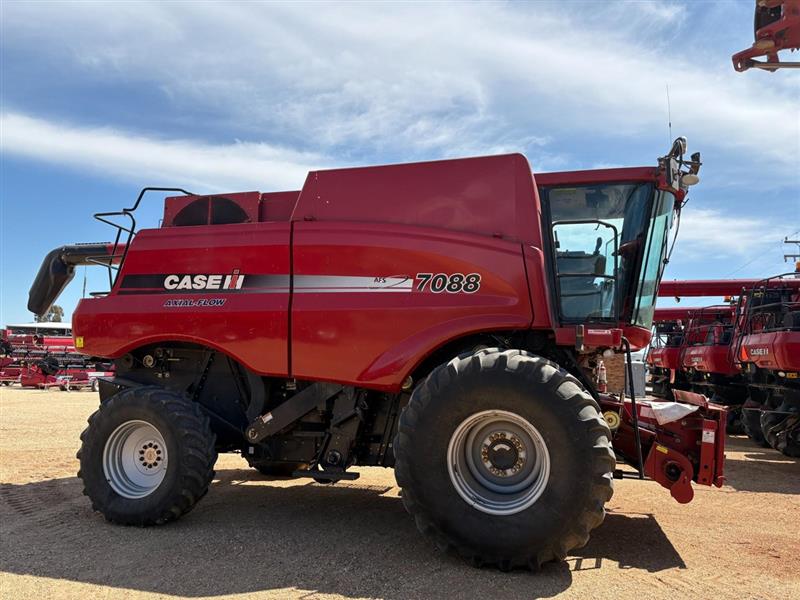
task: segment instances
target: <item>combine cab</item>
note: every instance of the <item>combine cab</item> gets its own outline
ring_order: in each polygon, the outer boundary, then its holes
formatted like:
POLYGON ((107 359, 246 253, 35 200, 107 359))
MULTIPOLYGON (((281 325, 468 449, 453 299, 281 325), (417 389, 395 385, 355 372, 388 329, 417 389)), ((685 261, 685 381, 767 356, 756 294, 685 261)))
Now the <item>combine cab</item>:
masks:
POLYGON ((536 175, 535 180, 525 157, 514 155, 312 172, 301 191, 198 196, 187 193, 166 199, 162 227, 135 232, 135 213, 148 187, 131 208, 96 216, 118 227, 115 242, 61 247, 47 256, 31 289, 29 310, 43 314, 68 282, 77 264, 101 264, 109 269, 109 292, 81 301, 73 316, 76 348, 114 361, 117 373, 100 385, 101 405, 82 436, 80 476, 93 506, 113 522, 140 525, 162 524, 186 513, 208 490, 218 452, 239 452, 260 472, 328 483, 360 476, 353 466, 393 466, 405 505, 423 532, 478 564, 536 567, 586 543, 591 530, 600 524, 617 475, 615 453, 684 502, 691 500, 693 483, 721 486, 724 410, 702 403, 663 406, 598 393, 591 373, 602 357, 647 346, 672 222, 679 213, 689 185, 698 182, 699 153, 686 160, 682 137, 656 166, 536 175))
POLYGON ((645 361, 647 365, 653 395, 674 401, 673 389, 688 389, 681 363, 682 352, 684 347, 684 335, 685 325, 691 312, 696 309, 669 309, 657 308, 654 317, 654 330, 652 339, 646 355, 645 361))

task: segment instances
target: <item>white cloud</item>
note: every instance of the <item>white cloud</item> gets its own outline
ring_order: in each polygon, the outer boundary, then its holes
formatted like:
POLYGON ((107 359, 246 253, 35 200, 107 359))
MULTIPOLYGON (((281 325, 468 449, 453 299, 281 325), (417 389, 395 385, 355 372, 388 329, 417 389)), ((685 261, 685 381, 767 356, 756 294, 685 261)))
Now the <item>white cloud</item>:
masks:
POLYGON ((652 1, 639 1, 619 3, 626 11, 634 10, 639 11, 647 18, 652 19, 661 24, 666 24, 673 25, 684 20, 686 15, 687 7, 676 2, 667 3, 662 0, 654 0, 652 1))
POLYGON ((168 140, 151 138, 109 128, 83 128, 40 120, 19 114, 0 114, 0 147, 2 151, 39 160, 49 161, 124 178, 139 183, 143 180, 159 182, 163 185, 182 186, 198 192, 213 191, 300 189, 309 170, 325 165, 328 161, 317 155, 302 153, 261 143, 235 143, 214 145, 191 140, 168 140))
POLYGON ((741 259, 764 253, 766 248, 773 248, 776 255, 785 226, 765 218, 733 215, 715 209, 687 207, 682 212, 679 235, 675 252, 682 259, 692 259, 702 258, 709 260, 730 258, 741 259))
MULTIPOLYGON (((11 45, 49 49, 86 75, 140 83, 164 91, 178 111, 198 108, 223 125, 229 122, 253 137, 346 158, 386 156, 392 160, 465 155, 500 149, 528 151, 536 169, 538 154, 565 159, 559 145, 560 136, 613 138, 620 147, 632 139, 667 146, 665 84, 669 80, 675 133, 687 134, 693 147, 717 151, 717 168, 725 168, 731 155, 745 155, 754 162, 771 164, 775 179, 796 182, 800 168, 800 117, 796 100, 799 86, 733 72, 728 53, 691 59, 673 37, 684 21, 686 4, 635 3, 577 12, 571 4, 302 4, 169 3, 153 4, 8 4, 4 34, 11 45), (546 150, 535 140, 549 140, 546 150)), ((600 161, 615 162, 622 158, 597 156, 600 161)))

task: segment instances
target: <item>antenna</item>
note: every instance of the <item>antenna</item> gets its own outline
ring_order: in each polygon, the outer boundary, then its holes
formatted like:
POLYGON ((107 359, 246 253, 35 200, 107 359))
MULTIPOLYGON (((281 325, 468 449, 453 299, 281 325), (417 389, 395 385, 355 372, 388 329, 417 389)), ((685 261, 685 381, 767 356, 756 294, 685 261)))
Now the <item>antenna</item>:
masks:
POLYGON ((83 281, 83 287, 82 298, 86 298, 86 285, 87 281, 86 274, 86 267, 84 264, 84 271, 83 276, 84 274, 83 281))
POLYGON ((669 91, 669 85, 667 82, 666 87, 666 92, 668 111, 668 144, 672 142, 673 138, 672 135, 671 112, 671 107, 669 91))

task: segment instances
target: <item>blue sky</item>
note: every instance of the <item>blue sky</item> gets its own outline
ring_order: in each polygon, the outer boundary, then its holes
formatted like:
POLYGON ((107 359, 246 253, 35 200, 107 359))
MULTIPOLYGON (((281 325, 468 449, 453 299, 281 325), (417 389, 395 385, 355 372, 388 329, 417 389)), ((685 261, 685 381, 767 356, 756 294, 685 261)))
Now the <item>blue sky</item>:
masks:
MULTIPOLYGON (((0 109, 0 323, 28 321, 27 291, 45 253, 59 244, 110 240, 110 230, 92 220, 92 213, 127 206, 144 185, 177 186, 200 192, 299 189, 309 169, 521 151, 538 171, 652 164, 669 146, 666 87, 670 90, 673 136, 684 135, 705 160, 701 184, 692 190, 667 278, 759 277, 789 270, 781 240, 800 231, 800 72, 734 72, 729 56, 752 41, 752 1, 732 2, 339 4, 2 2, 2 105, 0 109)), ((69 314, 81 296, 82 272, 59 301, 69 314)), ((153 199, 143 212, 143 224, 156 225, 160 201, 153 199)), ((103 290, 103 273, 89 269, 88 290, 103 290)))

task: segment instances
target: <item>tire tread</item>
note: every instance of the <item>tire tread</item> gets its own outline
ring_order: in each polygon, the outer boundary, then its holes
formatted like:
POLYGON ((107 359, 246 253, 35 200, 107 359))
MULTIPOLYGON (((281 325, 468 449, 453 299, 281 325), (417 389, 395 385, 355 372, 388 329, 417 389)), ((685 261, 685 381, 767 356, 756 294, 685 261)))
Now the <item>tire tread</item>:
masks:
POLYGON ((396 457, 395 472, 397 483, 402 489, 402 504, 414 518, 418 530, 433 541, 439 548, 459 555, 475 566, 493 566, 503 571, 519 568, 526 568, 536 571, 546 562, 564 560, 570 551, 583 546, 588 542, 590 531, 602 523, 605 515, 604 505, 613 495, 613 470, 617 462, 611 446, 611 434, 596 402, 575 377, 567 373, 550 360, 519 350, 482 349, 474 354, 458 357, 434 369, 415 391, 400 417, 398 429, 394 442, 396 457), (589 500, 578 518, 559 539, 532 554, 513 556, 488 556, 474 548, 466 547, 449 538, 437 524, 431 510, 420 501, 414 490, 418 484, 412 477, 409 465, 402 457, 410 451, 417 426, 428 405, 433 402, 441 389, 462 373, 475 372, 499 370, 522 374, 542 383, 556 396, 569 405, 586 432, 587 438, 594 440, 592 451, 592 471, 597 475, 591 483, 589 500))

